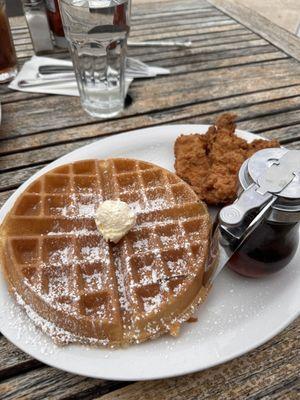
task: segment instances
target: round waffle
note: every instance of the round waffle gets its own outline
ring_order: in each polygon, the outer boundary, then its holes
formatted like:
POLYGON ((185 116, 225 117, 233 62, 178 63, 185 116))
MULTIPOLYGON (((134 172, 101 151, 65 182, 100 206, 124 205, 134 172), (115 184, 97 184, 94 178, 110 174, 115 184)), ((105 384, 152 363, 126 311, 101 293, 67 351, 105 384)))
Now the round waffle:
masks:
POLYGON ((205 297, 208 289, 202 284, 209 250, 210 220, 206 206, 197 197, 190 187, 174 174, 153 164, 129 159, 109 159, 105 160, 85 160, 61 166, 36 179, 18 198, 1 227, 1 261, 10 289, 31 319, 58 343, 78 342, 114 346, 121 346, 142 341, 159 336, 166 332, 177 333, 181 323, 190 318, 195 308, 205 297), (125 201, 137 214, 137 222, 130 232, 116 245, 105 241, 97 230, 94 218, 98 204, 108 199, 125 201))

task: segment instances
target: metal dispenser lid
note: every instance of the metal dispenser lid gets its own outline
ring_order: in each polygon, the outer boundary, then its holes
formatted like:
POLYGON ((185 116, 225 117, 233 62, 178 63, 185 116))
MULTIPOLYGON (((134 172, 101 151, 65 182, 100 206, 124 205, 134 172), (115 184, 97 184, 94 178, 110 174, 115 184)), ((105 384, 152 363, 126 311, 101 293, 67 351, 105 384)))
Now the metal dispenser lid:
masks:
POLYGON ((224 208, 220 214, 221 223, 223 222, 231 226, 239 224, 248 212, 256 208, 262 207, 267 201, 272 200, 270 209, 268 219, 277 222, 298 222, 300 219, 300 150, 291 150, 280 148, 272 148, 259 151, 256 153, 242 165, 239 174, 240 183, 244 191, 233 205, 224 208))
POLYGON ((279 198, 284 198, 293 200, 300 205, 300 150, 290 150, 282 148, 269 148, 271 149, 260 150, 244 163, 239 173, 240 182, 244 189, 245 189, 252 183, 256 181, 262 175, 263 175, 268 167, 273 164, 278 164, 279 161, 283 156, 288 154, 291 165, 292 164, 295 171, 295 176, 292 182, 279 193, 277 194, 279 198))

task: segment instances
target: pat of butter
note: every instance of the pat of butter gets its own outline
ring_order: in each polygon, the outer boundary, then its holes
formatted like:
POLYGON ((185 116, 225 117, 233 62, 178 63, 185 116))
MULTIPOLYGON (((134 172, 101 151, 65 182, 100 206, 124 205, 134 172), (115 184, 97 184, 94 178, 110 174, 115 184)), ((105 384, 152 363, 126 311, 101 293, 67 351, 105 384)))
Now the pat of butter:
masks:
POLYGON ((107 241, 111 241, 117 243, 126 235, 136 222, 136 217, 134 213, 130 208, 127 203, 119 200, 107 200, 100 204, 96 212, 95 221, 98 229, 103 237, 107 241))

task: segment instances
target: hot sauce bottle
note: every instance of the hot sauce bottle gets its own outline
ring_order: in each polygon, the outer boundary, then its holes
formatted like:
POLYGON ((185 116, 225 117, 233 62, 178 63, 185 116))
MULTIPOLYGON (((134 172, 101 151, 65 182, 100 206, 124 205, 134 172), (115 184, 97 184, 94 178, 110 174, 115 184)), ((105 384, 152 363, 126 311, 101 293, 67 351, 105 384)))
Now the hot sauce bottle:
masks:
POLYGON ((62 21, 59 8, 58 0, 45 0, 47 10, 47 14, 50 28, 52 32, 55 42, 56 46, 63 48, 67 48, 67 42, 65 38, 64 33, 62 21))

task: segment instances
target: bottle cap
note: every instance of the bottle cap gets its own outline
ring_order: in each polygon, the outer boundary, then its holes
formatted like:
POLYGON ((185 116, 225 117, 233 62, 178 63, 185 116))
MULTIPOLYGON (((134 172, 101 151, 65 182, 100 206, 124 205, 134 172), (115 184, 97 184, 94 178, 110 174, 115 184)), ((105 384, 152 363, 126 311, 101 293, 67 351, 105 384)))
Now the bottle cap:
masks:
POLYGON ((223 208, 220 212, 219 217, 221 228, 231 236, 233 240, 245 240, 245 237, 255 230, 258 225, 265 219, 279 223, 295 223, 300 221, 300 150, 291 150, 280 148, 271 148, 259 151, 253 155, 250 159, 246 160, 239 171, 239 178, 242 189, 239 196, 236 201, 232 204, 223 208))
POLYGON ((283 148, 271 148, 259 151, 253 155, 250 159, 246 160, 239 171, 239 181, 241 186, 244 191, 248 189, 252 184, 259 181, 259 177, 263 176, 269 167, 274 165, 274 180, 278 182, 285 177, 292 171, 293 177, 290 183, 281 189, 283 190, 272 194, 276 196, 276 200, 272 206, 272 210, 268 219, 279 222, 298 222, 300 219, 300 150, 290 150, 283 148))

